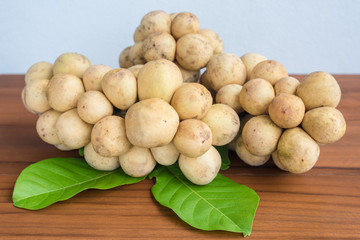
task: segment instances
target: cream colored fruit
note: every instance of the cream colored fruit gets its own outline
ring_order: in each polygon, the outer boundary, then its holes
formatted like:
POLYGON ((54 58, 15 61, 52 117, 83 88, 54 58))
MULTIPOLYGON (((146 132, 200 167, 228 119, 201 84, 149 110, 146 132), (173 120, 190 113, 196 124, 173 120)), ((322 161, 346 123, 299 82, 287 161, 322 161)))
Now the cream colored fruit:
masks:
POLYGON ((108 100, 102 92, 92 90, 84 93, 79 99, 77 105, 77 109, 78 113, 82 120, 90 124, 94 124, 104 117, 112 115, 113 111, 113 107, 109 100, 108 100))
POLYGON ((178 13, 176 12, 170 14, 171 21, 173 21, 175 17, 176 17, 178 13))
POLYGON ((158 59, 160 60, 151 61, 145 64, 140 71, 138 75, 137 81, 138 87, 138 94, 139 100, 143 100, 151 98, 159 98, 169 103, 176 89, 182 85, 183 81, 181 73, 178 67, 172 62, 168 60, 164 59, 158 59))
POLYGON ((179 158, 179 165, 182 172, 188 180, 195 184, 200 185, 204 185, 208 184, 213 181, 213 180, 217 175, 220 169, 221 165, 221 157, 217 150, 212 146, 207 152, 200 156, 196 158, 191 158, 181 154, 179 158))
POLYGON ((213 96, 217 95, 216 94, 216 91, 212 88, 210 83, 207 77, 207 71, 204 71, 200 78, 200 83, 208 89, 212 95, 213 96))
POLYGON ((72 74, 80 78, 82 78, 84 73, 91 65, 91 63, 89 59, 83 55, 76 53, 64 53, 57 58, 53 66, 53 73, 54 75, 62 73, 68 74, 72 74))
POLYGON ((47 93, 47 88, 49 81, 48 79, 37 79, 37 80, 29 82, 25 87, 22 94, 23 102, 25 106, 30 112, 35 113, 42 113, 50 109, 51 109, 51 107, 48 102, 47 93))
POLYGON ((187 34, 196 33, 198 33, 200 29, 200 23, 198 19, 194 14, 187 12, 181 12, 176 15, 172 21, 171 26, 171 32, 175 39, 178 39, 187 34))
POLYGON ((175 135, 179 124, 179 117, 173 107, 163 100, 156 98, 152 98, 138 102, 129 108, 126 114, 125 118, 126 134, 129 140, 133 145, 141 147, 150 148, 162 146, 169 144, 175 135))
POLYGON ((139 73, 141 69, 144 65, 140 64, 139 64, 132 66, 127 69, 132 72, 135 76, 137 79, 138 73, 139 73))
POLYGON ((93 148, 92 143, 88 143, 84 148, 84 157, 86 161, 89 165, 95 169, 103 171, 112 171, 116 169, 120 166, 118 157, 105 157, 98 154, 93 148))
POLYGON ((234 139, 228 144, 228 148, 233 151, 236 151, 236 146, 238 138, 241 137, 242 132, 243 128, 247 121, 251 119, 251 118, 255 116, 246 113, 246 114, 241 117, 240 120, 240 127, 238 133, 234 139))
POLYGON ((259 156, 264 156, 269 155, 275 150, 279 139, 282 133, 282 129, 273 123, 268 115, 260 115, 252 118, 246 123, 243 129, 242 134, 242 139, 246 148, 251 154, 259 156))
POLYGON ((238 114, 244 111, 242 107, 241 106, 239 99, 242 86, 238 84, 228 84, 219 89, 219 91, 217 92, 215 100, 216 100, 216 103, 220 103, 225 104, 231 107, 234 111, 238 113, 238 114))
POLYGON ((119 64, 120 68, 128 68, 132 66, 133 65, 130 59, 130 50, 132 47, 133 46, 129 46, 122 50, 121 54, 120 52, 119 60, 119 64))
POLYGON ((306 110, 310 110, 314 108, 323 106, 330 107, 335 107, 339 104, 341 97, 341 90, 335 78, 330 74, 326 72, 318 71, 320 72, 315 72, 311 73, 304 78, 298 86, 296 91, 296 95, 302 99, 305 105, 306 110))
POLYGON ((282 170, 287 171, 287 170, 280 161, 278 155, 278 150, 277 150, 273 152, 271 156, 272 156, 272 159, 274 163, 278 168, 282 170))
POLYGON ((139 41, 141 42, 137 42, 132 46, 131 47, 129 51, 129 60, 130 58, 131 65, 144 64, 146 63, 146 61, 144 57, 143 46, 144 41, 139 41))
POLYGON ((272 121, 277 125, 282 128, 292 128, 298 126, 302 121, 304 117, 305 111, 305 106, 302 100, 298 97, 294 95, 286 93, 280 93, 280 94, 275 96, 275 97, 270 104, 268 109, 269 115, 272 121))
POLYGON ((133 35, 133 39, 135 43, 138 42, 143 41, 145 38, 143 34, 143 29, 141 25, 139 25, 135 30, 133 35))
POLYGON ((264 79, 268 81, 273 85, 280 79, 288 76, 287 70, 285 68, 282 64, 276 61, 272 60, 266 60, 257 64, 253 69, 250 75, 250 79, 260 78, 264 79))
POLYGON ((215 32, 215 31, 208 29, 201 29, 198 33, 208 38, 212 46, 213 50, 213 55, 215 56, 223 53, 224 51, 224 45, 222 40, 218 33, 215 32))
POLYGON ((152 148, 150 149, 153 156, 157 163, 158 163, 165 166, 169 166, 175 163, 178 159, 180 153, 179 152, 176 148, 172 141, 169 144, 159 147, 152 148))
POLYGON ((241 136, 237 139, 236 143, 236 147, 235 151, 236 151, 238 157, 248 165, 253 166, 260 166, 264 164, 269 160, 270 156, 270 155, 261 156, 257 156, 250 153, 246 148, 242 140, 241 136))
POLYGON ((144 148, 135 146, 133 146, 128 152, 120 156, 119 159, 120 165, 121 167, 127 175, 134 177, 142 177, 148 175, 155 168, 156 164, 156 162, 148 148, 144 148))
POLYGON ((57 136, 63 145, 70 148, 74 149, 78 149, 87 145, 90 141, 91 131, 93 126, 83 121, 79 116, 76 108, 63 112, 59 117, 56 123, 55 127, 57 136))
POLYGON ((102 79, 106 73, 113 69, 112 68, 108 66, 100 64, 96 64, 98 65, 93 65, 88 68, 84 73, 83 78, 83 83, 86 91, 94 90, 101 91, 102 91, 101 84, 102 79))
POLYGON ((230 143, 236 136, 239 130, 240 124, 240 120, 236 112, 232 108, 227 105, 223 104, 213 104, 206 114, 201 120, 209 126, 211 130, 212 134, 212 145, 217 146, 221 146, 230 143))
POLYGON ((277 81, 274 86, 275 94, 277 95, 281 93, 295 94, 297 88, 300 83, 296 78, 292 77, 284 77, 277 81))
POLYGON ((136 102, 137 98, 137 83, 135 75, 131 71, 127 69, 120 68, 118 69, 114 69, 105 74, 101 83, 103 91, 105 95, 114 106, 122 110, 126 110, 127 109, 136 102))
POLYGON ((61 142, 57 136, 55 126, 58 119, 61 114, 61 113, 51 109, 41 114, 36 123, 36 130, 41 139, 45 142, 49 144, 58 145, 56 144, 61 144, 61 142))
POLYGON ((246 70, 245 66, 240 59, 240 58, 233 54, 229 53, 223 53, 216 56, 211 59, 208 64, 206 70, 207 78, 212 88, 217 91, 222 87, 229 84, 236 84, 243 85, 246 79, 246 70))
POLYGON ((127 138, 126 133, 125 126, 125 122, 123 118, 116 116, 108 116, 103 118, 94 125, 91 135, 91 140, 93 147, 96 152, 102 156, 109 157, 113 157, 118 156, 127 152, 131 148, 131 144, 127 138))
POLYGON ((148 13, 142 18, 140 25, 142 36, 145 38, 151 34, 151 33, 158 32, 163 32, 170 33, 171 29, 171 19, 169 15, 163 11, 152 11, 148 13))
POLYGON ((161 58, 166 59, 170 61, 174 61, 175 57, 176 46, 176 42, 174 38, 169 33, 163 32, 156 32, 151 34, 143 41, 143 51, 144 59, 148 62, 154 60, 163 59, 161 58))
POLYGON ((68 147, 63 144, 57 144, 53 146, 62 151, 71 151, 75 149, 73 149, 68 147))
POLYGON ((58 74, 53 76, 49 83, 47 87, 47 96, 49 104, 52 108, 60 112, 64 112, 71 109, 76 108, 78 100, 85 91, 82 81, 74 75, 70 74, 58 74))
POLYGON ((177 112, 181 120, 193 118, 191 119, 200 119, 205 116, 205 115, 210 108, 212 104, 213 100, 210 92, 202 85, 198 83, 189 83, 183 85, 176 90, 173 96, 171 101, 171 105, 177 112))
POLYGON ((209 61, 213 55, 213 50, 210 41, 205 36, 195 33, 190 33, 192 34, 187 34, 183 36, 177 41, 176 56, 176 61, 184 68, 190 70, 197 70, 201 69, 206 66, 209 61))
POLYGON ((188 119, 180 122, 180 123, 175 136, 173 142, 177 150, 183 155, 194 158, 200 156, 206 152, 211 147, 212 141, 212 135, 211 130, 208 125, 201 121, 196 119, 188 119))
POLYGON ((333 143, 337 141, 343 137, 346 131, 346 123, 344 118, 341 112, 335 108, 329 107, 319 107, 306 112, 302 125, 303 129, 313 138, 320 144, 328 144, 333 143))
POLYGON ((250 80, 250 75, 254 67, 259 63, 268 59, 264 56, 260 54, 256 53, 247 53, 240 57, 240 58, 244 64, 246 69, 247 75, 246 79, 247 81, 250 80))
POLYGON ((278 155, 280 162, 284 168, 293 173, 303 173, 308 171, 314 166, 318 159, 320 153, 320 149, 318 144, 304 131, 300 128, 297 127, 295 128, 285 130, 280 139, 278 145, 278 155))
POLYGON ((25 83, 26 85, 32 82, 32 81, 36 81, 38 79, 46 79, 50 80, 53 75, 53 64, 43 61, 42 62, 38 62, 32 65, 27 71, 25 75, 25 83))
POLYGON ((174 63, 177 65, 181 72, 183 79, 183 83, 188 83, 199 82, 200 76, 200 70, 188 70, 184 68, 179 64, 176 62, 174 63))
POLYGON ((259 79, 254 79, 250 80, 244 84, 240 93, 239 98, 240 103, 243 109, 249 113, 253 115, 259 115, 267 113, 268 107, 275 96, 275 93, 272 85, 267 81, 263 79, 257 78, 259 79))

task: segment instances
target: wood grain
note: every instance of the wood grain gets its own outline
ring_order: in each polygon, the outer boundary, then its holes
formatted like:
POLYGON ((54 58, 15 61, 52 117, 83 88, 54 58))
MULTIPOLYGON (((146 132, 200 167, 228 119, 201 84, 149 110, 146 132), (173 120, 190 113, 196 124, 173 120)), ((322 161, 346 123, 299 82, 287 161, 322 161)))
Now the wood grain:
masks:
MULTIPOLYGON (((154 180, 146 180, 140 183, 104 191, 100 190, 87 190, 68 200, 38 211, 30 211, 13 207, 11 198, 13 187, 19 173, 28 165, 42 159, 58 156, 77 156, 76 151, 62 152, 41 141, 35 130, 36 116, 26 111, 21 102, 20 94, 24 84, 23 75, 0 75, 0 108, 2 112, 0 118, 0 239, 221 239, 239 239, 242 235, 219 231, 208 232, 195 229, 183 222, 170 210, 158 204, 151 195, 150 188, 154 184, 154 180)), ((347 133, 338 143, 321 147, 320 158, 315 168, 305 174, 295 175, 278 170, 271 162, 261 167, 248 167, 239 160, 234 153, 231 153, 232 164, 230 169, 222 173, 235 181, 253 188, 261 198, 254 222, 252 235, 248 239, 360 239, 360 102, 360 75, 340 75, 336 77, 342 89, 342 99, 338 108, 342 111, 347 122, 347 133)))

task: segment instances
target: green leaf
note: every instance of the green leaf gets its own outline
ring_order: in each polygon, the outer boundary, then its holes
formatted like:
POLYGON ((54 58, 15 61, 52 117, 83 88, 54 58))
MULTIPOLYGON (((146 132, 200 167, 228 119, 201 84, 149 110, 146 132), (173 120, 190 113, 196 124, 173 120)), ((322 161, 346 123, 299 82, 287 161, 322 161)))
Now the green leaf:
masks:
POLYGON ((78 152, 79 156, 84 157, 84 147, 83 147, 79 149, 78 148, 78 152))
POLYGON ((15 206, 18 207, 33 210, 40 209, 50 205, 56 202, 68 199, 80 192, 89 188, 100 189, 107 189, 122 185, 135 183, 144 179, 146 177, 138 178, 134 178, 125 174, 121 168, 110 172, 101 171, 91 168, 83 159, 71 158, 51 158, 32 164, 22 171, 16 182, 13 193, 13 201, 15 206))
POLYGON ((156 200, 161 204, 172 209, 180 218, 192 226, 199 229, 206 230, 222 230, 240 233, 246 236, 251 234, 252 225, 256 210, 259 202, 259 198, 255 191, 243 185, 240 185, 220 174, 208 185, 201 186, 195 185, 188 181, 178 168, 174 166, 165 167, 160 165, 149 177, 156 177, 156 183, 151 190, 156 200))
POLYGON ((221 146, 217 146, 215 147, 218 151, 222 159, 221 170, 225 170, 229 168, 230 162, 230 160, 228 154, 228 145, 225 145, 221 146))

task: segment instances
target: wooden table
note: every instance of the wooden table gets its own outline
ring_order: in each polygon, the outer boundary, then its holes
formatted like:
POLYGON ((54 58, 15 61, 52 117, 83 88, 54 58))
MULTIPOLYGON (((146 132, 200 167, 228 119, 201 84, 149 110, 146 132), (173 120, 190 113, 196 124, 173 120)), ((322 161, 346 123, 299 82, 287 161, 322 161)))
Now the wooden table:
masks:
MULTIPOLYGON (((20 172, 27 166, 39 160, 57 156, 77 156, 76 152, 62 152, 41 141, 35 130, 36 116, 26 111, 21 102, 20 94, 24 84, 23 75, 0 75, 0 108, 2 112, 0 116, 0 239, 150 239, 241 239, 240 234, 219 231, 207 232, 194 229, 183 222, 170 210, 158 204, 151 195, 150 189, 155 180, 146 180, 137 184, 120 187, 105 191, 97 190, 87 190, 66 201, 57 203, 40 211, 30 211, 13 207, 11 197, 14 184, 20 172)), ((321 155, 316 167, 307 173, 298 175, 288 173, 275 168, 273 164, 255 168, 246 166, 232 152, 231 157, 232 163, 231 168, 222 173, 235 181, 253 188, 259 195, 261 200, 255 219, 251 239, 360 239, 360 76, 341 75, 336 77, 342 89, 343 96, 339 108, 343 113, 347 122, 347 133, 338 143, 321 147, 321 155)))

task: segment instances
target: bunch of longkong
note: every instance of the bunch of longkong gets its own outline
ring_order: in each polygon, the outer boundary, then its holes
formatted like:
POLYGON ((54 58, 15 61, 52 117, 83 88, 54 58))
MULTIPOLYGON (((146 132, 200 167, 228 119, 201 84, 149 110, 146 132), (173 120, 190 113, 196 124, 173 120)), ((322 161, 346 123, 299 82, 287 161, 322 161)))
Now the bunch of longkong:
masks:
POLYGON ((184 175, 194 184, 203 185, 210 183, 218 173, 221 163, 221 157, 214 146, 228 145, 246 163, 253 166, 262 165, 271 158, 280 169, 294 173, 302 173, 311 169, 317 161, 320 153, 319 145, 334 143, 344 135, 347 126, 342 113, 336 109, 341 97, 340 87, 333 76, 323 71, 310 73, 300 83, 295 77, 290 77, 282 64, 256 53, 248 53, 239 57, 235 54, 225 53, 222 39, 214 30, 200 29, 199 19, 193 14, 185 12, 168 14, 163 11, 152 11, 145 15, 134 33, 134 45, 125 48, 120 55, 120 68, 116 69, 103 65, 92 65, 89 59, 77 53, 65 53, 59 56, 54 63, 39 62, 30 67, 25 76, 26 85, 22 93, 23 104, 31 112, 39 116, 35 127, 41 139, 61 150, 67 151, 84 147, 84 156, 89 165, 99 170, 108 171, 121 167, 126 174, 135 177, 145 176, 153 170, 156 164, 171 165, 177 162, 184 175))

